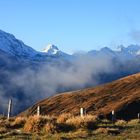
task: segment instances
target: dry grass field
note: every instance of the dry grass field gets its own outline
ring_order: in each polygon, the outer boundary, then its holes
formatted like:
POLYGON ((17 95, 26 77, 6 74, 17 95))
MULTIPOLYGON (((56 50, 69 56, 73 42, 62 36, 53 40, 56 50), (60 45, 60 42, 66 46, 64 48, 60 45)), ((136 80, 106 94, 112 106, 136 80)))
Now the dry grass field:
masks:
POLYGON ((8 120, 4 117, 0 117, 0 139, 13 140, 22 140, 26 139, 31 140, 29 139, 40 140, 85 140, 83 139, 92 140, 113 140, 139 140, 140 136, 140 123, 138 119, 127 121, 121 120, 117 120, 113 123, 109 120, 104 119, 100 120, 97 116, 91 115, 87 115, 82 117, 80 116, 74 116, 70 114, 62 114, 59 116, 39 116, 21 117, 11 118, 8 120))

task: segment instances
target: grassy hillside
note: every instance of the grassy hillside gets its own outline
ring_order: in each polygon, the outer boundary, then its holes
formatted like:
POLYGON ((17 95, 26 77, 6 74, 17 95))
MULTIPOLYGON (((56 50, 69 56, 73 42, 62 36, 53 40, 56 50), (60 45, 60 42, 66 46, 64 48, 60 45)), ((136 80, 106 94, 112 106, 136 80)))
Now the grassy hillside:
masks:
POLYGON ((127 77, 126 77, 108 84, 103 85, 95 88, 90 88, 82 90, 67 93, 63 93, 43 100, 28 109, 20 114, 16 117, 11 118, 8 120, 4 117, 0 117, 0 139, 7 139, 11 140, 22 139, 30 139, 45 140, 43 139, 52 140, 85 140, 83 139, 92 140, 113 140, 122 140, 129 139, 138 140, 140 137, 140 120, 136 118, 139 112, 140 114, 140 73, 127 77), (79 111, 81 107, 86 109, 86 113, 82 116, 79 115, 79 111), (112 115, 110 111, 115 110, 115 119, 112 121, 111 119, 112 115), (41 115, 37 115, 37 106, 41 106, 41 115))
POLYGON ((93 88, 91 88, 70 92, 66 93, 62 93, 58 95, 45 99, 44 100, 39 102, 20 114, 20 116, 28 116, 36 114, 37 106, 41 106, 41 114, 44 115, 59 115, 63 113, 70 113, 76 115, 78 115, 81 107, 85 108, 88 115, 89 114, 98 115, 103 114, 105 118, 106 117, 108 118, 109 117, 112 110, 115 110, 118 119, 125 119, 127 120, 136 118, 138 113, 140 112, 140 73, 134 75, 132 75, 110 83, 93 88))

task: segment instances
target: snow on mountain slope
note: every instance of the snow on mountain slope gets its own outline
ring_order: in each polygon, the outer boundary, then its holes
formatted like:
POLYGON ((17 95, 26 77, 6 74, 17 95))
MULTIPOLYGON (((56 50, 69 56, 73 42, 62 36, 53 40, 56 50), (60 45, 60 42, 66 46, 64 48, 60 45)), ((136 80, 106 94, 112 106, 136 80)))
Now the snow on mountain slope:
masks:
POLYGON ((140 50, 140 46, 138 45, 130 45, 126 48, 125 48, 124 52, 125 51, 130 54, 135 55, 139 55, 140 50))
POLYGON ((123 61, 128 60, 132 60, 136 58, 138 56, 140 56, 140 46, 138 45, 130 45, 127 47, 123 47, 125 46, 122 45, 118 46, 117 50, 114 50, 115 53, 118 59, 123 61))
POLYGON ((35 56, 37 54, 39 53, 30 47, 26 45, 21 41, 15 38, 14 35, 7 33, 1 30, 0 31, 0 49, 7 53, 11 55, 23 57, 27 58, 31 58, 35 56))
POLYGON ((125 46, 122 45, 118 46, 116 50, 113 51, 116 51, 118 53, 123 53, 124 55, 124 53, 134 56, 136 56, 140 54, 140 46, 138 45, 130 45, 127 47, 123 47, 125 46))
POLYGON ((60 50, 57 48, 58 47, 52 44, 50 44, 41 52, 43 52, 49 55, 54 55, 58 53, 60 50))
MULTIPOLYGON (((10 55, 24 59, 27 59, 40 61, 49 60, 53 58, 57 58, 70 59, 75 57, 76 56, 78 57, 79 55, 77 54, 70 55, 59 50, 58 47, 52 44, 50 44, 41 52, 37 51, 30 47, 26 45, 21 41, 15 38, 15 36, 11 34, 5 32, 1 30, 0 31, 0 49, 10 55)), ((107 47, 102 48, 99 50, 92 50, 87 53, 81 54, 80 55, 86 55, 99 56, 97 57, 104 56, 109 56, 112 58, 116 58, 125 60, 127 59, 131 59, 135 57, 140 56, 140 46, 138 45, 130 45, 127 47, 123 47, 125 46, 121 45, 117 47, 119 48, 113 50, 107 47)))
POLYGON ((5 31, 0 30, 0 50, 1 50, 12 56, 18 57, 24 59, 28 59, 33 60, 42 61, 50 59, 49 57, 51 57, 51 59, 54 55, 54 58, 59 56, 64 57, 68 56, 68 54, 64 53, 57 48, 56 46, 51 44, 47 46, 47 48, 43 49, 45 50, 41 52, 37 51, 30 47, 26 45, 21 41, 15 38, 15 36, 9 33, 3 32, 5 31))
POLYGON ((125 46, 121 45, 119 46, 115 49, 111 49, 107 47, 101 48, 99 51, 95 50, 89 51, 88 54, 94 56, 102 56, 106 55, 112 57, 112 58, 116 58, 124 60, 132 59, 140 55, 140 46, 138 45, 130 45, 127 47, 123 47, 125 46))
POLYGON ((62 58, 69 60, 67 59, 71 59, 71 55, 67 54, 68 53, 62 52, 62 51, 58 49, 58 47, 52 44, 50 44, 41 52, 44 54, 49 56, 60 57, 58 58, 62 57, 60 58, 64 57, 62 58))

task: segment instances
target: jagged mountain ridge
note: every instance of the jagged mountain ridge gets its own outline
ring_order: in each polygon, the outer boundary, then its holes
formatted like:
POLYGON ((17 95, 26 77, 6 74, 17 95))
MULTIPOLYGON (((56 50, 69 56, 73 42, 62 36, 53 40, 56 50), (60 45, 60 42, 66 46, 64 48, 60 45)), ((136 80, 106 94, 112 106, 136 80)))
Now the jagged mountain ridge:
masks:
POLYGON ((53 56, 57 55, 57 57, 59 56, 63 56, 63 53, 66 56, 67 55, 69 54, 64 53, 58 49, 57 47, 52 44, 53 45, 49 44, 46 50, 41 52, 40 50, 40 52, 35 50, 29 46, 24 44, 21 40, 16 39, 14 35, 4 32, 5 31, 0 30, 0 49, 8 54, 13 56, 16 57, 24 59, 34 60, 38 60, 42 61, 43 60, 47 60, 47 58, 53 56))
MULTIPOLYGON (((5 52, 11 55, 21 57, 25 59, 38 60, 40 59, 40 61, 42 60, 46 60, 46 57, 51 56, 70 56, 69 54, 65 53, 58 49, 58 47, 52 44, 49 44, 43 51, 39 51, 41 52, 35 50, 29 46, 24 44, 21 40, 16 39, 14 35, 7 33, 1 30, 0 31, 0 49, 5 52)), ((98 51, 96 50, 92 50, 88 52, 83 54, 84 55, 104 55, 109 55, 112 57, 120 57, 125 56, 122 58, 127 57, 124 59, 126 59, 138 56, 140 55, 140 46, 138 45, 130 45, 127 47, 123 47, 125 46, 121 45, 115 50, 113 50, 107 47, 102 48, 98 51)), ((73 57, 75 56, 73 53, 73 57)))

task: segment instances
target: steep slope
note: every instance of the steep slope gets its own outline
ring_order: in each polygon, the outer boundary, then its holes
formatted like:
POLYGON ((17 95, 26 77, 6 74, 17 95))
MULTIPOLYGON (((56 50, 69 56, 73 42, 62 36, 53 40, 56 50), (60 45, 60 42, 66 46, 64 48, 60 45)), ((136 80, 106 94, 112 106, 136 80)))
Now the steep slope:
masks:
POLYGON ((26 116, 36 114, 36 110, 37 106, 41 106, 41 114, 56 115, 67 112, 75 114, 79 114, 79 110, 81 107, 85 108, 87 113, 96 114, 96 115, 103 114, 109 117, 110 114, 113 109, 117 114, 118 119, 119 118, 129 119, 132 118, 136 118, 138 113, 140 112, 140 73, 134 75, 126 77, 121 79, 95 88, 91 88, 60 94, 53 97, 51 97, 39 102, 24 112, 19 115, 21 115, 26 116))
POLYGON ((30 47, 26 45, 21 41, 15 38, 15 36, 11 34, 5 32, 1 30, 0 31, 0 49, 5 52, 11 55, 15 56, 19 57, 18 56, 27 58, 31 58, 35 56, 37 54, 39 53, 30 47))

